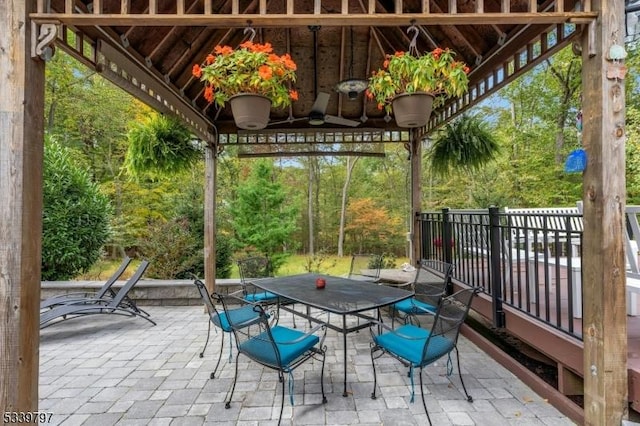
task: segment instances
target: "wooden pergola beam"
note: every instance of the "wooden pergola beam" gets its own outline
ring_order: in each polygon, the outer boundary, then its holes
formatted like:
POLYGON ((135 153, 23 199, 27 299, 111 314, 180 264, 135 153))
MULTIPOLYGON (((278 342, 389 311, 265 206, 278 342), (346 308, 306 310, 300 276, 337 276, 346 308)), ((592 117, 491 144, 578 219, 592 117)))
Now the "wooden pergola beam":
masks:
POLYGON ((39 58, 34 59, 30 57, 33 29, 27 15, 36 9, 36 0, 0 2, 0 21, 4 30, 0 32, 0 45, 4 51, 0 58, 0 200, 0 305, 0 406, 4 412, 33 412, 38 410, 39 342, 39 316, 41 269, 42 196, 44 102, 44 62, 39 58))
POLYGON ((37 23, 64 23, 77 26, 197 26, 246 27, 249 20, 254 27, 267 28, 288 27, 320 25, 325 26, 408 26, 412 21, 417 25, 427 26, 432 25, 484 25, 499 24, 533 25, 537 24, 544 25, 565 23, 584 24, 592 22, 597 16, 596 12, 528 12, 524 13, 460 13, 456 14, 442 13, 421 14, 417 13, 351 14, 270 14, 265 15, 255 14, 220 14, 216 15, 188 14, 101 14, 32 13, 29 17, 37 23))
POLYGON ((583 136, 583 144, 588 156, 588 162, 583 179, 584 225, 583 263, 583 287, 584 313, 583 324, 584 358, 584 412, 586 425, 619 425, 628 415, 626 281, 624 250, 626 189, 625 174, 625 113, 624 80, 607 77, 606 69, 614 64, 607 59, 611 45, 623 44, 624 24, 624 1, 593 1, 593 8, 600 11, 600 18, 582 34, 583 136))

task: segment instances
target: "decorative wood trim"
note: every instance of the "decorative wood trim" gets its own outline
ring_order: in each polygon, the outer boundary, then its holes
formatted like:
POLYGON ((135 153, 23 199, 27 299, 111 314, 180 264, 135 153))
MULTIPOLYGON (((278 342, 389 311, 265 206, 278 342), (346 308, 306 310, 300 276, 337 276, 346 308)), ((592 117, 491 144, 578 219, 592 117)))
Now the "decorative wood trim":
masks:
POLYGON ((53 48, 57 35, 57 25, 53 24, 43 24, 39 25, 33 22, 32 22, 31 35, 32 39, 31 42, 31 58, 40 58, 46 61, 50 60, 53 56, 54 52, 53 48))
POLYGON ((199 137, 204 140, 210 140, 212 136, 208 131, 209 119, 205 117, 192 106, 190 102, 171 92, 165 84, 160 83, 144 68, 128 59, 123 53, 106 43, 99 43, 98 50, 102 56, 101 65, 95 69, 101 70, 104 77, 116 83, 140 99, 163 111, 169 112, 181 118, 186 124, 190 126, 199 137))

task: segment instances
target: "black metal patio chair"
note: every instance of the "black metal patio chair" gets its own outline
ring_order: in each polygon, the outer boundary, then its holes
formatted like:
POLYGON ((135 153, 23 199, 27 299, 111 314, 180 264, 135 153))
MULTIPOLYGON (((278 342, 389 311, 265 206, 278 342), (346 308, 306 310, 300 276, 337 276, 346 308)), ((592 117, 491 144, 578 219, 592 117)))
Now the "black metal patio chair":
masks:
MULTIPOLYGON (((324 390, 324 371, 326 348, 324 341, 326 334, 326 326, 321 324, 311 329, 305 333, 298 330, 278 325, 270 326, 269 317, 261 304, 251 304, 245 299, 232 296, 224 296, 216 294, 216 299, 222 304, 234 334, 238 353, 237 357, 243 354, 253 361, 267 368, 277 371, 282 387, 282 397, 278 421, 279 425, 282 417, 285 395, 285 374, 289 374, 289 398, 293 406, 294 385, 293 370, 304 363, 313 359, 319 359, 322 363, 320 378, 322 397, 322 404, 327 402, 324 390), (231 303, 239 305, 239 309, 244 309, 248 307, 258 314, 256 318, 242 319, 232 314, 231 303), (315 335, 318 330, 322 332, 321 336, 315 335)), ((234 379, 225 404, 225 408, 230 408, 238 376, 238 359, 236 359, 234 379)))
POLYGON ((268 292, 258 290, 249 283, 250 279, 255 278, 263 278, 272 276, 272 271, 270 262, 268 258, 260 256, 254 256, 238 260, 237 263, 239 270, 244 298, 251 303, 264 303, 269 304, 277 302, 278 296, 268 292))
MULTIPOLYGON (((252 256, 237 261, 240 275, 243 295, 244 299, 251 303, 259 303, 265 307, 271 308, 275 309, 271 318, 274 322, 278 323, 280 311, 280 305, 285 304, 291 304, 292 302, 288 300, 284 300, 272 293, 258 289, 250 283, 251 279, 273 277, 273 269, 270 261, 267 257, 261 256, 252 256)), ((296 328, 295 316, 293 316, 293 326, 296 328)))
MULTIPOLYGON (((202 301, 206 308, 209 316, 207 335, 205 343, 203 348, 199 355, 202 359, 210 338, 211 324, 221 329, 223 333, 217 361, 214 370, 210 375, 210 379, 214 379, 222 358, 222 354, 224 350, 224 335, 228 334, 231 341, 232 329, 229 321, 227 315, 233 316, 236 323, 244 322, 252 318, 257 318, 258 313, 254 311, 252 305, 247 305, 243 308, 231 309, 227 312, 216 309, 213 298, 209 293, 204 283, 195 276, 194 285, 196 286, 202 301)), ((232 350, 230 342, 229 351, 229 356, 230 362, 232 357, 232 350)))
POLYGON ((447 286, 450 280, 454 267, 452 264, 437 260, 429 260, 423 259, 417 269, 414 280, 410 285, 415 294, 414 297, 407 299, 390 306, 390 313, 392 320, 392 327, 394 327, 396 317, 402 319, 405 323, 415 321, 419 323, 419 317, 423 315, 433 315, 442 297, 446 294, 447 286))
POLYGON ((432 424, 427 407, 423 385, 423 368, 435 362, 441 358, 447 356, 447 376, 451 374, 452 367, 451 352, 455 350, 459 376, 467 401, 473 402, 473 398, 468 393, 463 380, 460 367, 460 359, 457 344, 460 329, 468 314, 473 298, 479 290, 478 288, 466 288, 440 300, 431 327, 423 327, 412 324, 406 324, 394 329, 380 322, 370 328, 373 337, 371 356, 374 375, 374 385, 371 397, 376 400, 377 375, 374 361, 386 353, 400 361, 404 365, 409 368, 409 376, 411 380, 411 402, 414 402, 414 370, 418 367, 422 402, 430 425, 432 424))
POLYGON ((350 269, 348 276, 349 279, 371 282, 375 283, 379 282, 380 272, 383 260, 383 256, 378 254, 353 254, 351 258, 350 269))

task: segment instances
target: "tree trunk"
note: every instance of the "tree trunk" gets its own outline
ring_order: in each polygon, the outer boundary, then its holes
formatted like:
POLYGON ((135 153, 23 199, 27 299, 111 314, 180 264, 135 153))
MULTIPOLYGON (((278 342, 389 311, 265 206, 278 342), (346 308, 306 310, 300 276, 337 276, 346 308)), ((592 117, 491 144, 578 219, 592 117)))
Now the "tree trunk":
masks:
POLYGON ((343 186, 340 219, 339 235, 338 246, 338 257, 343 257, 344 253, 343 249, 344 243, 344 232, 346 217, 346 209, 348 194, 348 190, 350 182, 352 171, 359 157, 347 157, 346 171, 345 182, 343 186))
POLYGON ((551 74, 557 80, 561 87, 562 92, 560 108, 560 112, 556 122, 555 159, 556 164, 563 164, 564 130, 566 121, 571 104, 571 100, 578 89, 579 85, 575 84, 576 80, 573 75, 581 71, 577 67, 573 67, 575 62, 571 61, 565 73, 561 70, 555 67, 547 61, 551 74))

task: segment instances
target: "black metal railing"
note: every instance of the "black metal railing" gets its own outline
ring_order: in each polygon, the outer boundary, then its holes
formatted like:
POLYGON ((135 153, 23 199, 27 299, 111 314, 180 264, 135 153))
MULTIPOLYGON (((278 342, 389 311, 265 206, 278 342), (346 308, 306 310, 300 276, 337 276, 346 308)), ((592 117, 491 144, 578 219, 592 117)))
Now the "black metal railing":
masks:
POLYGON ((549 213, 544 210, 521 212, 504 211, 497 208, 476 210, 449 210, 421 213, 419 218, 422 232, 421 257, 449 262, 455 265, 453 278, 460 283, 479 288, 493 299, 493 324, 498 327, 504 326, 503 305, 507 305, 570 335, 581 338, 582 294, 581 277, 582 217, 580 213, 549 213))

